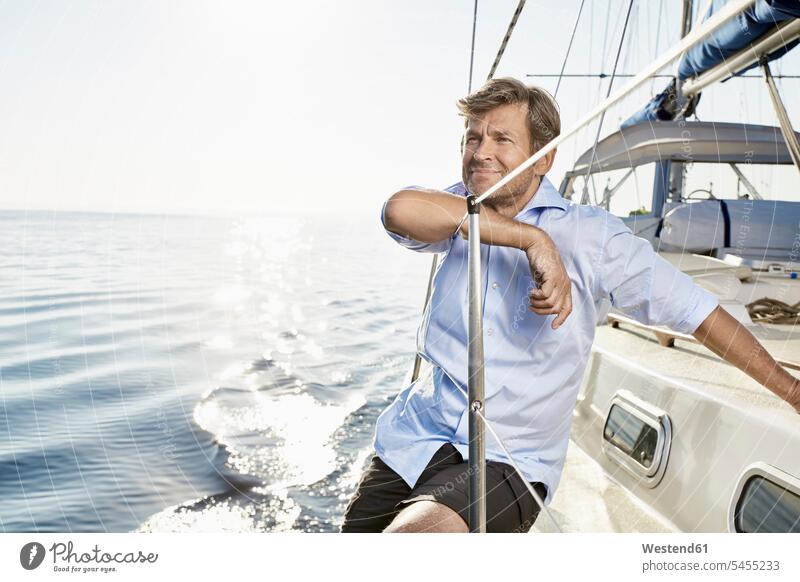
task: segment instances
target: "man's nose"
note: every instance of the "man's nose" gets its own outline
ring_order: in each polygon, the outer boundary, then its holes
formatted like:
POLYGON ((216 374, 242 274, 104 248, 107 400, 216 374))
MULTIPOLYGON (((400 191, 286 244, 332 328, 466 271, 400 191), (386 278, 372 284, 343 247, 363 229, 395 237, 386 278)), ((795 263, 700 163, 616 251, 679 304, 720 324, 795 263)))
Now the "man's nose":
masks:
POLYGON ((481 140, 480 142, 474 150, 473 157, 481 159, 491 159, 493 156, 493 148, 489 140, 481 140))

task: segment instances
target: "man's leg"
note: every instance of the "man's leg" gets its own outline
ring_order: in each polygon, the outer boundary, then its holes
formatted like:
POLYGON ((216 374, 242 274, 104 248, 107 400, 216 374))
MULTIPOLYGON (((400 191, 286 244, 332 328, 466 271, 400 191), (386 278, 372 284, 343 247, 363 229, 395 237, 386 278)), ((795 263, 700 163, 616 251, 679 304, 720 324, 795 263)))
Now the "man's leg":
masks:
POLYGON ((419 500, 405 507, 394 519, 388 527, 384 529, 384 533, 468 533, 467 525, 459 514, 445 505, 434 501, 426 500, 419 500))
POLYGON ((411 490, 402 478, 382 461, 377 454, 372 457, 371 463, 362 475, 356 491, 351 499, 345 512, 344 522, 341 527, 341 533, 381 533, 397 514, 399 510, 395 508, 396 504, 408 496, 411 490))
MULTIPOLYGON (((384 532, 467 532, 469 515, 469 469, 466 461, 443 468, 426 481, 415 486, 409 497, 398 504, 400 512, 384 532)), ((490 533, 527 532, 536 520, 540 508, 525 486, 523 479, 507 464, 489 460, 486 465, 486 531, 490 533)), ((547 494, 545 484, 537 482, 531 484, 543 499, 547 494)))
MULTIPOLYGON (((345 513, 345 519, 341 529, 342 533, 357 532, 382 532, 405 506, 395 507, 408 498, 412 491, 403 479, 395 472, 376 454, 362 477, 357 489, 345 513)), ((424 483, 443 469, 460 463, 464 460, 451 443, 444 443, 434 454, 418 479, 418 483, 424 483)))

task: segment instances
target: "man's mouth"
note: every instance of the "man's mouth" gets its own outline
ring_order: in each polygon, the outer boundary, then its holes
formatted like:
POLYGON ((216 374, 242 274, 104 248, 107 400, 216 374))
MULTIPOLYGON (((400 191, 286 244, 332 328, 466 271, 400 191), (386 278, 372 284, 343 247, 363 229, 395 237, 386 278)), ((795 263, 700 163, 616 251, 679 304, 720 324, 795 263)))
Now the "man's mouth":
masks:
POLYGON ((499 171, 491 168, 473 168, 469 171, 472 173, 483 174, 488 174, 499 173, 499 171))

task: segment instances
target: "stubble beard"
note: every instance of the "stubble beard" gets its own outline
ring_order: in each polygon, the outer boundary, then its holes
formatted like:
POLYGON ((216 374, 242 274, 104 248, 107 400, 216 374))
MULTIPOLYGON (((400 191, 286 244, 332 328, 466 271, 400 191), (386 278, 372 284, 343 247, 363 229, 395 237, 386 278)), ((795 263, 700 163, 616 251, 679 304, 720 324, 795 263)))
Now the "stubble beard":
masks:
MULTIPOLYGON (((505 209, 513 212, 512 216, 517 214, 522 209, 529 199, 529 195, 538 188, 539 180, 535 173, 534 168, 530 167, 525 170, 485 200, 484 204, 498 211, 505 209)), ((479 196, 489 190, 494 184, 481 189, 478 192, 469 181, 466 185, 469 193, 479 196)), ((503 173, 500 179, 504 178, 509 172, 503 173)))

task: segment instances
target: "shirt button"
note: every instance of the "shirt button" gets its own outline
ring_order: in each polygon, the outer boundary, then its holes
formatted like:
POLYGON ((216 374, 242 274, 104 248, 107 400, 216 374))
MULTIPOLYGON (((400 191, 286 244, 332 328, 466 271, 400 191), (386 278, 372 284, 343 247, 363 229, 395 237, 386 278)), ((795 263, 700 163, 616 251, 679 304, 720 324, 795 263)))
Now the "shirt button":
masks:
POLYGON ((497 282, 493 282, 491 286, 493 289, 497 289, 499 285, 498 284, 497 282))
POLYGON ((491 328, 490 327, 487 331, 487 335, 491 336, 493 333, 493 329, 491 328))

